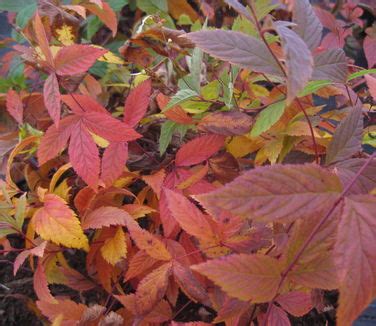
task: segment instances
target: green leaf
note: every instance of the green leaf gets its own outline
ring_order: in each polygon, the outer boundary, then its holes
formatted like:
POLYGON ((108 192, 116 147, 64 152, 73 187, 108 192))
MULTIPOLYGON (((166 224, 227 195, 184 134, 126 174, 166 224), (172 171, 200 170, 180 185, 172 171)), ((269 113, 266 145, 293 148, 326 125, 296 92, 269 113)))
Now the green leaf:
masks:
POLYGON ((0 10, 8 11, 13 12, 19 12, 23 10, 26 7, 32 4, 36 5, 36 1, 34 0, 1 0, 0 3, 0 10))
POLYGON ((320 89, 326 86, 333 84, 331 81, 327 80, 317 80, 315 81, 310 81, 305 87, 298 95, 298 97, 303 97, 308 95, 314 93, 320 89))
POLYGON ((86 20, 87 23, 86 28, 86 38, 89 40, 95 35, 101 26, 103 26, 103 24, 99 19, 98 17, 93 15, 94 16, 89 16, 86 20))
POLYGON ((137 0, 137 7, 148 14, 154 14, 160 11, 164 12, 168 12, 168 7, 167 0, 137 0))
POLYGON ((17 199, 16 205, 15 218, 16 224, 20 231, 22 228, 24 221, 26 213, 26 193, 21 196, 21 197, 17 199))
POLYGON ((203 53, 201 49, 197 47, 193 50, 193 52, 190 64, 190 74, 192 77, 192 87, 198 94, 200 91, 200 78, 202 65, 203 53))
POLYGON ((163 110, 162 112, 164 112, 176 105, 181 103, 192 98, 197 96, 199 94, 195 91, 190 89, 181 89, 171 98, 169 102, 163 110))
POLYGON ((285 101, 279 101, 281 102, 277 102, 270 105, 266 108, 258 115, 255 123, 251 131, 251 137, 256 137, 268 130, 280 119, 284 112, 286 107, 285 105, 285 101))
POLYGON ((376 68, 374 69, 367 69, 363 70, 350 74, 350 75, 347 80, 348 81, 350 81, 356 78, 363 76, 367 74, 376 74, 376 68))
POLYGON ((167 148, 171 141, 176 125, 176 123, 172 121, 167 121, 162 124, 161 129, 159 140, 159 148, 160 156, 162 156, 165 152, 167 148))
POLYGON ((16 17, 16 25, 20 27, 20 28, 24 28, 28 22, 33 16, 37 8, 37 4, 34 2, 32 2, 26 6, 21 10, 18 13, 16 17))
POLYGON ((127 0, 107 0, 107 1, 110 6, 115 12, 119 12, 123 7, 129 3, 129 1, 127 0))

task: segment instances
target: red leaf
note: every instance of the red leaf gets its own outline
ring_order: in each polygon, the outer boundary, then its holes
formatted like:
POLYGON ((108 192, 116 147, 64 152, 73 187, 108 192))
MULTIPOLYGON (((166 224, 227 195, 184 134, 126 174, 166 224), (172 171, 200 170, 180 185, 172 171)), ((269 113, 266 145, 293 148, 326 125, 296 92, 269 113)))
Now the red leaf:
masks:
POLYGON ((44 268, 40 261, 39 262, 34 274, 33 282, 34 290, 39 300, 47 302, 55 303, 56 301, 54 297, 52 296, 50 291, 48 287, 47 277, 46 276, 44 268))
POLYGON ((109 145, 105 150, 102 158, 101 173, 101 180, 108 186, 112 185, 115 180, 122 174, 126 162, 128 157, 128 147, 127 143, 119 142, 114 142, 109 145))
POLYGON ((27 257, 31 255, 34 255, 39 257, 43 257, 45 248, 47 244, 47 241, 43 241, 42 243, 35 247, 31 249, 22 251, 16 258, 14 262, 14 268, 13 272, 15 276, 17 272, 20 267, 24 262, 27 257))
POLYGON ((218 135, 206 135, 194 139, 185 144, 179 149, 177 153, 175 162, 176 166, 188 166, 200 163, 205 160, 206 160, 218 151, 224 144, 225 137, 218 135))
POLYGON ((38 11, 37 11, 34 18, 34 28, 36 39, 40 48, 42 52, 45 57, 48 64, 51 68, 54 67, 54 63, 53 56, 50 49, 49 44, 45 30, 43 24, 39 15, 38 11))
POLYGON ((8 112, 18 123, 22 124, 23 122, 23 105, 22 100, 18 93, 11 89, 9 89, 6 96, 6 107, 8 112))
POLYGON ((124 122, 128 124, 129 126, 133 127, 138 124, 138 123, 142 118, 145 114, 149 105, 151 90, 151 79, 149 79, 144 81, 135 88, 131 90, 125 102, 124 109, 124 122))
POLYGON ((74 44, 74 45, 67 46, 60 49, 55 58, 56 72, 59 75, 73 75, 77 74, 84 73, 94 64, 96 60, 107 52, 106 50, 87 45, 74 44))
POLYGON ((106 226, 116 225, 120 225, 125 226, 127 222, 127 218, 128 219, 134 220, 128 213, 123 210, 116 207, 104 206, 95 210, 90 213, 83 219, 82 224, 82 228, 85 230, 90 228, 97 229, 102 228, 106 226))
POLYGON ((137 132, 126 124, 116 119, 109 115, 95 112, 91 112, 83 114, 83 124, 92 132, 102 137, 111 142, 118 142, 131 141, 137 139, 141 137, 137 132))
POLYGON ((99 175, 100 167, 100 162, 98 149, 91 135, 86 129, 81 121, 80 121, 73 126, 71 133, 71 138, 68 151, 70 160, 74 169, 77 173, 90 187, 95 188, 97 187, 99 175))
POLYGON ((66 104, 76 115, 81 115, 85 112, 96 112, 105 114, 109 115, 109 113, 102 105, 97 102, 92 98, 90 96, 78 94, 68 94, 66 95, 62 95, 61 98, 65 105, 66 104))
POLYGON ((59 86, 56 74, 52 72, 49 76, 44 83, 43 92, 44 103, 47 109, 49 114, 54 122, 57 127, 60 119, 61 105, 61 97, 59 89, 59 86))
POLYGON ((299 317, 304 315, 308 313, 313 307, 311 298, 311 294, 297 291, 293 291, 285 294, 280 295, 275 299, 281 306, 285 310, 292 315, 299 317))
POLYGON ((66 117, 59 122, 59 128, 56 127, 56 125, 51 125, 47 130, 43 137, 41 138, 41 142, 38 148, 37 156, 38 156, 39 165, 43 164, 49 160, 57 156, 59 152, 63 150, 67 143, 71 134, 73 127, 78 121, 78 117, 72 115, 66 117))
POLYGON ((115 12, 112 9, 107 3, 103 1, 102 4, 102 8, 97 5, 88 3, 82 5, 94 14, 112 31, 112 35, 115 36, 117 32, 117 24, 118 24, 115 12))

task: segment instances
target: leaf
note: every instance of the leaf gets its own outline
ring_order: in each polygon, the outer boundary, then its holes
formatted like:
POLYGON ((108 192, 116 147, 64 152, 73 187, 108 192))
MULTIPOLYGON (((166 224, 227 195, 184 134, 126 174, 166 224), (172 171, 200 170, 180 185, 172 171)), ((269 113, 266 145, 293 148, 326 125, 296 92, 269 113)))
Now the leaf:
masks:
POLYGON ((49 160, 57 156, 65 147, 70 137, 72 131, 78 120, 77 116, 70 116, 63 118, 59 123, 58 129, 55 124, 51 125, 41 139, 37 154, 39 163, 40 166, 45 163, 49 160))
POLYGON ((185 144, 179 149, 177 153, 175 162, 176 166, 188 166, 200 163, 206 160, 218 151, 224 144, 224 137, 219 135, 206 135, 194 139, 185 144))
POLYGON ((116 179, 120 177, 124 170, 125 164, 128 158, 128 144, 121 142, 114 142, 109 145, 105 150, 102 158, 101 173, 101 180, 108 186, 112 185, 116 179))
POLYGON ((368 89, 369 87, 369 92, 374 100, 375 102, 376 100, 376 78, 375 78, 370 75, 366 75, 365 78, 367 83, 368 89))
POLYGON ((214 30, 212 31, 202 31, 189 33, 185 36, 195 43, 200 48, 205 52, 217 58, 256 72, 269 74, 279 76, 284 76, 280 68, 264 43, 256 38, 239 32, 218 30, 214 30))
POLYGON ((137 139, 142 136, 132 128, 125 123, 118 120, 109 115, 97 112, 88 112, 83 115, 82 122, 89 130, 111 142, 120 142, 131 141, 137 139))
POLYGON ((179 106, 177 106, 173 107, 166 111, 165 112, 164 109, 170 101, 169 97, 168 97, 161 93, 160 92, 157 96, 157 101, 158 105, 162 112, 163 110, 164 114, 168 119, 180 124, 185 124, 189 125, 194 123, 193 119, 179 106))
POLYGON ((263 110, 259 113, 253 126, 250 135, 254 138, 260 135, 264 132, 269 130, 282 116, 286 108, 286 104, 283 100, 270 105, 263 110))
POLYGON ((42 52, 45 57, 47 64, 52 68, 56 67, 55 66, 55 65, 52 53, 49 46, 49 42, 41 19, 39 15, 38 11, 37 11, 34 18, 34 22, 33 22, 36 39, 39 46, 42 52))
POLYGON ((72 129, 70 142, 68 150, 70 160, 73 168, 80 177, 92 188, 96 189, 98 183, 100 167, 99 151, 92 137, 84 126, 80 120, 72 129))
POLYGON ((136 244, 139 249, 146 251, 148 255, 158 260, 167 261, 171 260, 171 255, 162 241, 152 234, 147 231, 143 229, 132 219, 127 221, 127 227, 131 237, 136 244))
POLYGON ((108 227, 112 225, 119 225, 123 226, 127 225, 127 219, 133 219, 128 213, 123 210, 116 207, 104 206, 99 208, 98 208, 91 212, 83 219, 82 226, 84 230, 91 228, 95 229, 99 229, 104 227, 108 227))
POLYGON ((65 105, 66 104, 76 115, 81 115, 85 112, 94 112, 101 113, 105 115, 109 115, 109 112, 100 104, 94 100, 94 99, 87 95, 75 94, 69 94, 65 95, 62 95, 61 98, 65 105))
POLYGON ((137 125, 139 121, 143 118, 146 113, 147 109, 149 105, 151 90, 151 79, 147 79, 136 87, 137 88, 132 89, 126 99, 124 107, 124 122, 131 127, 133 127, 137 125))
POLYGON ((56 300, 56 302, 54 303, 46 301, 37 301, 36 303, 38 308, 42 313, 43 315, 47 316, 50 321, 52 322, 61 315, 63 316, 63 321, 65 321, 65 325, 73 325, 78 323, 87 308, 84 304, 78 304, 71 300, 56 300))
POLYGON ((22 251, 16 258, 14 262, 13 275, 15 276, 17 272, 28 256, 33 255, 39 257, 43 257, 44 253, 47 243, 47 241, 43 241, 42 243, 35 247, 31 249, 22 251))
POLYGON ((291 103, 299 92, 303 90, 312 75, 313 67, 313 59, 310 50, 301 38, 293 31, 287 27, 286 28, 285 22, 276 22, 274 25, 280 37, 284 54, 285 54, 287 71, 287 106, 291 103))
MULTIPOLYGON (((364 194, 368 193, 373 190, 376 186, 376 159, 373 159, 367 166, 356 180, 355 182, 349 191, 349 193, 354 194, 364 194)), ((350 183, 365 163, 367 159, 354 158, 340 162, 335 165, 335 172, 339 177, 344 187, 350 183)))
POLYGON ((163 109, 162 111, 163 113, 167 111, 177 105, 198 95, 196 91, 189 89, 181 89, 174 95, 172 97, 168 103, 163 109))
POLYGON ((15 12, 19 12, 23 10, 25 7, 26 6, 30 4, 30 2, 34 3, 35 5, 35 1, 33 0, 2 0, 0 3, 0 10, 5 11, 15 12))
POLYGON ((17 13, 16 20, 16 25, 20 27, 21 29, 25 28, 30 19, 33 17, 37 9, 37 3, 33 0, 25 6, 17 13))
POLYGON ((340 294, 339 301, 339 307, 337 313, 337 323, 340 325, 352 325, 352 323, 367 306, 373 301, 376 296, 376 260, 374 246, 374 240, 376 236, 376 221, 374 215, 376 208, 376 201, 374 196, 368 195, 357 195, 345 198, 342 216, 339 223, 337 239, 334 252, 338 268, 340 284, 339 290, 340 294))
POLYGON ((22 100, 19 94, 13 90, 9 89, 6 95, 6 108, 8 112, 19 124, 23 124, 23 105, 22 100))
POLYGON ((206 291, 194 275, 191 270, 178 262, 174 260, 172 269, 174 277, 176 281, 179 285, 182 290, 189 298, 195 302, 205 302, 208 298, 206 291))
POLYGON ((326 160, 326 165, 333 163, 337 161, 341 161, 351 157, 352 155, 361 150, 361 142, 362 140, 363 126, 362 105, 357 105, 356 107, 350 108, 350 111, 346 117, 339 124, 334 132, 332 140, 329 145, 327 149, 326 160))
POLYGON ((376 62, 376 37, 366 36, 363 43, 363 47, 366 58, 368 63, 368 67, 371 68, 375 66, 376 62))
POLYGON ((136 295, 136 299, 137 311, 139 315, 143 315, 152 311, 159 301, 162 299, 166 292, 169 281, 169 277, 171 274, 171 267, 172 269, 171 261, 162 265, 150 273, 142 279, 137 288, 136 295))
POLYGON ((213 232, 210 224, 204 215, 199 209, 184 196, 172 190, 165 188, 164 190, 166 195, 167 203, 168 207, 172 214, 174 218, 178 223, 183 230, 199 239, 213 236, 213 232))
POLYGON ((38 209, 33 216, 32 221, 35 231, 45 240, 49 240, 59 245, 71 248, 75 248, 87 250, 88 248, 88 241, 81 228, 79 220, 73 211, 68 207, 66 202, 61 198, 53 194, 45 194, 43 201, 43 207, 38 209))
POLYGON ((225 0, 225 3, 231 7, 237 12, 241 15, 242 15, 254 24, 255 24, 254 18, 251 15, 247 8, 242 5, 238 0, 225 0))
POLYGON ((349 75, 347 81, 350 81, 356 78, 364 76, 368 74, 376 74, 376 68, 374 69, 363 69, 349 75))
POLYGON ((226 136, 239 135, 243 135, 249 131, 253 123, 253 118, 246 114, 239 111, 229 111, 225 112, 218 112, 210 113, 200 120, 198 127, 200 131, 204 131, 222 135, 226 136))
POLYGON ((294 1, 293 14, 293 21, 296 25, 293 29, 302 39, 306 43, 308 47, 311 51, 315 50, 320 44, 322 36, 323 28, 321 23, 308 0, 302 0, 298 1, 294 1))
POLYGON ((51 73, 46 80, 44 84, 43 91, 44 103, 47 109, 50 116, 54 122, 55 125, 58 126, 60 120, 61 104, 61 97, 59 89, 59 86, 56 74, 51 73))
POLYGON ((210 212, 216 212, 220 209, 228 210, 239 217, 265 222, 272 221, 292 221, 299 218, 308 218, 331 206, 339 195, 342 188, 338 177, 326 170, 314 164, 296 165, 282 165, 276 164, 272 166, 257 168, 247 172, 230 183, 219 189, 209 193, 193 196, 210 212))
POLYGON ((121 259, 126 257, 127 252, 126 241, 124 233, 121 227, 118 227, 114 236, 110 238, 105 240, 105 242, 101 248, 101 253, 103 257, 106 261, 112 265, 114 265, 120 261, 121 259))
POLYGON ((102 8, 95 4, 85 3, 81 5, 83 6, 99 18, 112 32, 112 35, 114 38, 117 32, 117 25, 118 23, 117 18, 115 13, 112 9, 107 2, 103 1, 102 4, 102 8))
POLYGON ((159 148, 160 156, 161 156, 165 153, 167 148, 171 141, 174 131, 176 127, 176 123, 172 121, 165 121, 161 126, 161 130, 159 139, 158 144, 159 142, 159 148))
POLYGON ((345 83, 347 79, 348 74, 347 63, 347 59, 345 54, 342 49, 329 49, 325 51, 318 54, 314 57, 314 66, 312 76, 312 80, 329 80, 335 82, 341 83, 345 83))
POLYGON ((279 307, 273 304, 272 304, 267 321, 266 326, 289 326, 291 325, 290 321, 286 312, 279 307))
POLYGON ((62 47, 56 55, 55 60, 56 74, 66 76, 84 73, 94 64, 96 60, 107 52, 107 50, 101 49, 89 45, 75 44, 74 45, 66 46, 62 47))
POLYGON ((310 293, 301 292, 297 291, 293 291, 285 294, 282 294, 277 297, 276 300, 281 307, 289 313, 294 316, 299 317, 306 315, 313 307, 310 293))
POLYGON ((258 254, 246 255, 248 254, 235 254, 211 260, 197 265, 191 266, 192 269, 207 277, 220 287, 229 295, 244 301, 252 300, 253 303, 260 303, 267 302, 273 298, 277 291, 281 276, 278 261, 271 257, 258 254))
POLYGON ((42 261, 38 261, 38 264, 33 277, 33 286, 35 293, 39 300, 51 303, 55 303, 56 299, 52 296, 50 291, 48 287, 48 284, 45 272, 45 270, 41 262, 42 261))

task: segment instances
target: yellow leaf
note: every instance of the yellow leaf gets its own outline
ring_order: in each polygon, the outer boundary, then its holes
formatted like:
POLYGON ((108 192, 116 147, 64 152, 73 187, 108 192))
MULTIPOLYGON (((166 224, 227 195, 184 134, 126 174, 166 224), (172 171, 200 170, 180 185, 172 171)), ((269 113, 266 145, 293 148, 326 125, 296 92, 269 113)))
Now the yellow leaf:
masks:
POLYGON ((98 61, 107 62, 105 63, 120 64, 124 64, 125 62, 125 61, 113 53, 109 51, 108 52, 98 59, 98 61))
POLYGON ((44 203, 43 207, 38 209, 34 214, 32 219, 32 223, 36 232, 45 240, 51 241, 59 245, 62 245, 67 247, 88 250, 88 241, 81 228, 79 220, 73 211, 69 208, 64 200, 55 194, 46 194, 43 199, 44 203))
POLYGON ((104 148, 108 147, 109 143, 107 140, 95 134, 90 132, 91 136, 92 136, 95 143, 99 146, 103 148, 104 148))
POLYGON ((101 248, 101 253, 103 257, 106 261, 112 265, 114 265, 118 262, 119 262, 121 258, 125 258, 127 253, 127 250, 125 236, 122 227, 118 227, 115 234, 113 238, 106 239, 104 244, 101 248))
POLYGON ((251 139, 245 136, 237 136, 232 138, 232 140, 228 143, 226 147, 228 152, 234 156, 236 158, 244 157, 244 156, 257 150, 263 145, 263 142, 261 138, 259 138, 251 139))
POLYGON ((58 41, 59 41, 64 45, 70 45, 74 44, 75 37, 72 26, 71 26, 64 24, 59 28, 57 30, 56 28, 55 32, 57 36, 58 41))

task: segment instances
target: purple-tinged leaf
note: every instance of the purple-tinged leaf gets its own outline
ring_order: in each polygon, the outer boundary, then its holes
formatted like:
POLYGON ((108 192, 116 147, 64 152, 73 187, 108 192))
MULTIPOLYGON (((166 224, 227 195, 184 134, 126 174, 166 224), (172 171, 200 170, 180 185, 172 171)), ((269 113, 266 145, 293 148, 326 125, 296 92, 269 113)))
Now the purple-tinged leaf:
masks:
POLYGON ((346 56, 343 50, 338 48, 339 49, 330 49, 319 54, 314 57, 314 67, 312 75, 312 80, 329 80, 335 82, 341 83, 345 83, 347 79, 348 74, 347 67, 347 61, 346 56))
POLYGON ((218 30, 214 30, 210 31, 202 31, 190 33, 184 36, 188 38, 205 52, 210 54, 212 56, 250 70, 257 72, 279 76, 283 76, 283 73, 272 55, 265 44, 260 40, 256 38, 239 32, 218 30))
POLYGON ((241 15, 242 15, 253 23, 255 23, 253 18, 247 8, 242 5, 238 0, 224 0, 226 4, 233 8, 233 9, 241 15))
POLYGON ((286 22, 276 22, 274 25, 281 39, 281 41, 286 60, 287 74, 287 88, 288 92, 287 97, 287 106, 291 103, 299 92, 303 90, 312 75, 313 67, 313 59, 310 50, 300 36, 286 26, 286 22))
POLYGON ((311 51, 317 48, 320 44, 322 36, 323 27, 321 23, 308 0, 300 0, 298 1, 294 1, 293 16, 293 22, 298 25, 293 28, 293 29, 303 40, 311 51))
POLYGON ((337 127, 334 133, 333 138, 327 149, 326 164, 330 164, 335 162, 344 160, 349 158, 355 153, 361 150, 361 144, 363 131, 363 127, 362 106, 358 105, 350 110, 349 114, 340 123, 337 127))
MULTIPOLYGON (((364 170, 361 174, 356 180, 354 184, 349 191, 350 194, 364 194, 368 193, 376 187, 376 159, 374 159, 364 170)), ((365 163, 366 159, 354 158, 340 162, 335 165, 335 172, 338 176, 344 186, 350 183, 360 169, 365 163)))

